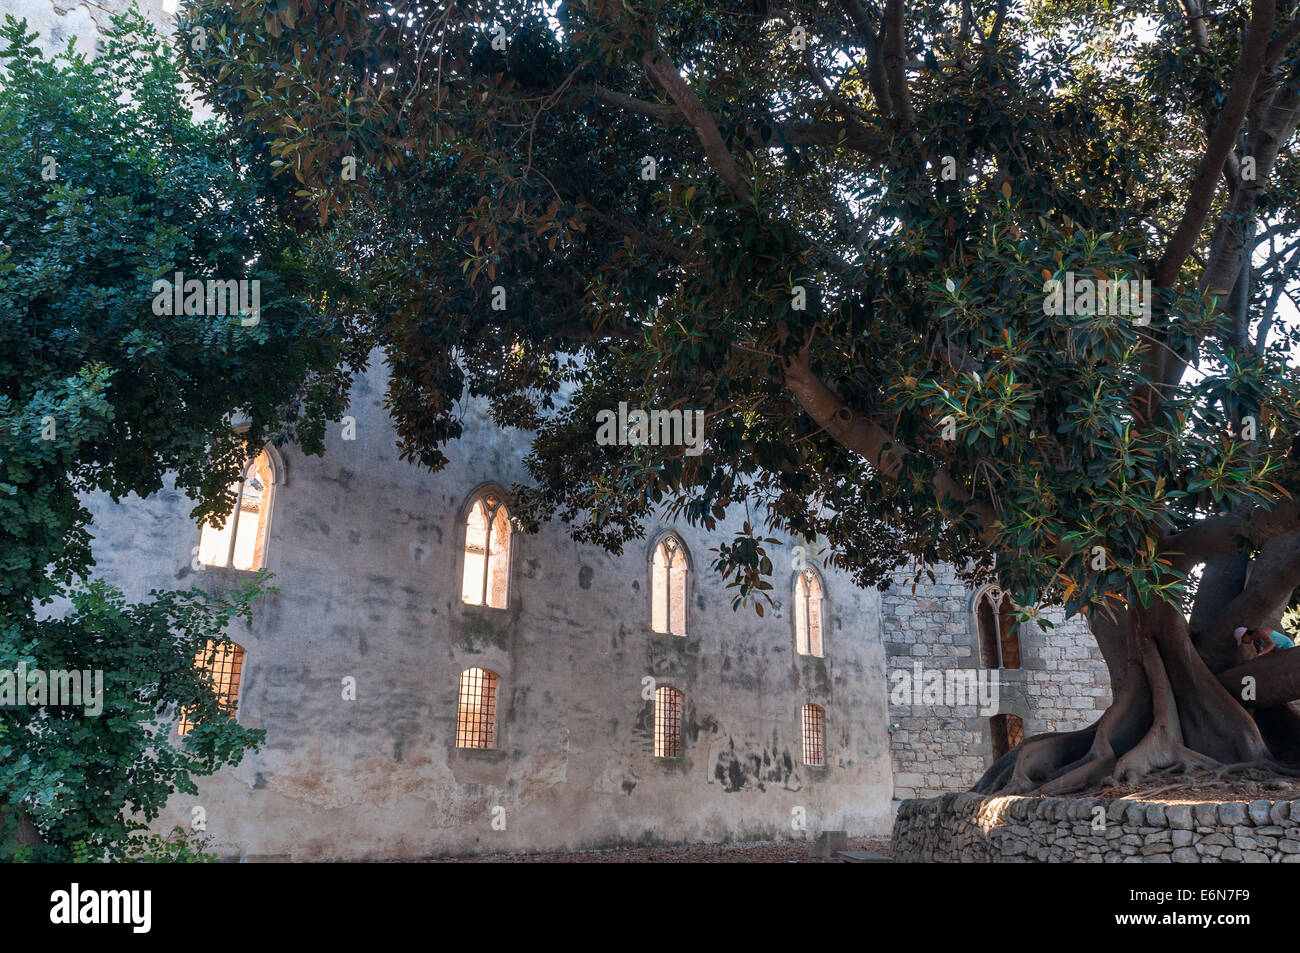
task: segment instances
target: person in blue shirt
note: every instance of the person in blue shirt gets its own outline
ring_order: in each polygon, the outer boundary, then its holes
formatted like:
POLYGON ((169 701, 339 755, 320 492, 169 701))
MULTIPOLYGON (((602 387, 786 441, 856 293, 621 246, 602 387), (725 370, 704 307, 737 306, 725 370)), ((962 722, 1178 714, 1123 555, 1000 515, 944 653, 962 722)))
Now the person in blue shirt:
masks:
POLYGON ((1258 630, 1251 629, 1241 626, 1234 631, 1234 638, 1238 646, 1247 643, 1252 644, 1256 647, 1258 655, 1262 655, 1277 649, 1290 649, 1295 647, 1295 642, 1282 632, 1272 631, 1266 636, 1258 630))

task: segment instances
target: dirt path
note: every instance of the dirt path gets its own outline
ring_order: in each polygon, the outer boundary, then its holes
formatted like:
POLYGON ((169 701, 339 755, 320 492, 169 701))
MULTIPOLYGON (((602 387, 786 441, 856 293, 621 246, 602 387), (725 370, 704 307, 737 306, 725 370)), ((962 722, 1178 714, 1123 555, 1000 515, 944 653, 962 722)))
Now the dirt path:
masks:
MULTIPOLYGON (((425 862, 474 863, 819 863, 826 862, 812 857, 812 842, 757 842, 736 844, 613 849, 609 850, 530 853, 519 852, 471 855, 430 859, 425 862)), ((888 855, 888 839, 850 839, 848 847, 852 850, 863 850, 888 855)))

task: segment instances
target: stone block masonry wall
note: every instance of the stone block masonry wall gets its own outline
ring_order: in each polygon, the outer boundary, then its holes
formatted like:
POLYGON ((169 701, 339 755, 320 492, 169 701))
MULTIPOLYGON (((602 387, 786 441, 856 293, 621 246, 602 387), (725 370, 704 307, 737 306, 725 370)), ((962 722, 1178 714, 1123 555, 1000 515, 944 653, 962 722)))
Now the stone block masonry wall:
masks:
POLYGON ((893 859, 900 862, 955 862, 1300 863, 1300 800, 1205 803, 1138 802, 1118 799, 993 797, 961 792, 927 800, 903 801, 896 817, 891 847, 893 859))
MULTIPOLYGON (((1050 629, 1024 624, 1019 633, 1021 668, 1000 670, 998 712, 1021 717, 1025 736, 1042 731, 1072 730, 1092 723, 1111 702, 1106 666, 1084 621, 1048 615, 1056 624, 1050 629)), ((990 717, 973 706, 895 704, 891 698, 889 712, 896 799, 927 797, 970 788, 993 761, 990 717)), ((882 635, 886 656, 886 677, 899 670, 910 671, 917 661, 926 669, 979 669, 980 659, 973 601, 975 594, 962 583, 948 566, 936 571, 936 581, 912 584, 910 575, 901 575, 881 597, 882 635)))

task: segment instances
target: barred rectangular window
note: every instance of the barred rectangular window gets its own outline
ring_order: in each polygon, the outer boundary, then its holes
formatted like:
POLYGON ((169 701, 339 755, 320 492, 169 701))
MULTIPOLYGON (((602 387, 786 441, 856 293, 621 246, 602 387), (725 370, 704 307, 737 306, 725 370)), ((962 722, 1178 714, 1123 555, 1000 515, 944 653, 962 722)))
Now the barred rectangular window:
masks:
POLYGON ((814 704, 808 704, 802 708, 803 736, 803 760, 805 764, 813 766, 823 766, 825 762, 825 746, 824 742, 825 726, 825 716, 824 709, 814 704))
POLYGON ((671 758, 679 758, 681 754, 681 731, 683 700, 683 693, 671 687, 663 686, 656 689, 655 696, 654 725, 654 757, 671 758))
POLYGON ((1023 742, 1023 722, 1021 718, 1015 715, 1007 714, 994 715, 990 720, 991 741, 994 762, 1023 742))
MULTIPOLYGON (((214 690, 220 701, 221 708, 233 719, 237 710, 239 688, 245 649, 234 643, 220 643, 208 641, 204 651, 195 656, 195 666, 210 670, 214 690)), ((188 734, 194 727, 193 710, 182 710, 178 730, 181 735, 188 734)))
POLYGON ((465 670, 461 676, 459 695, 456 746, 462 748, 488 749, 494 746, 496 701, 498 677, 496 673, 476 667, 465 670))

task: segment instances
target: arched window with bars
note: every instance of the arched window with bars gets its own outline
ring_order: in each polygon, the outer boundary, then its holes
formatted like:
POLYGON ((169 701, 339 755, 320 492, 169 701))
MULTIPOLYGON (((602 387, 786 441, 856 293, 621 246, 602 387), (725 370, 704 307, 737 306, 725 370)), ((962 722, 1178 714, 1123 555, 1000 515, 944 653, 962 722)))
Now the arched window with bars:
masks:
POLYGON ((469 509, 466 522, 462 600, 467 604, 506 609, 508 594, 510 550, 512 537, 508 508, 499 492, 485 491, 474 498, 469 509))
POLYGON ((825 710, 820 706, 810 703, 802 707, 803 763, 810 766, 825 766, 825 710))
POLYGON ((813 568, 805 568, 795 576, 794 591, 796 650, 798 654, 820 657, 824 656, 823 643, 823 626, 824 606, 823 589, 820 577, 813 568))
POLYGON ((661 686, 656 689, 654 699, 654 756, 662 758, 679 758, 681 754, 681 732, 684 696, 682 692, 670 686, 661 686))
MULTIPOLYGON (((209 639, 202 651, 195 656, 195 667, 208 671, 221 708, 232 720, 237 715, 239 691, 245 653, 244 648, 233 642, 217 642, 209 639)), ((177 731, 181 735, 186 735, 193 729, 195 714, 192 710, 182 710, 177 731)))
POLYGON ((495 725, 497 702, 498 674, 476 666, 462 671, 459 689, 456 746, 460 748, 487 749, 493 748, 495 743, 495 725))
POLYGON ((237 502, 220 529, 207 522, 201 527, 198 558, 202 565, 252 571, 264 568, 274 490, 277 479, 276 467, 268 451, 264 450, 246 463, 239 480, 229 486, 237 502))
POLYGON ((652 630, 657 633, 685 636, 688 592, 689 557, 680 538, 675 533, 665 533, 653 548, 651 578, 652 630))
POLYGON ((1019 669, 1021 664, 1017 622, 1014 604, 1008 594, 995 584, 984 587, 978 592, 974 600, 976 626, 981 664, 984 668, 1019 669))

